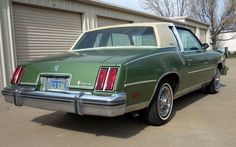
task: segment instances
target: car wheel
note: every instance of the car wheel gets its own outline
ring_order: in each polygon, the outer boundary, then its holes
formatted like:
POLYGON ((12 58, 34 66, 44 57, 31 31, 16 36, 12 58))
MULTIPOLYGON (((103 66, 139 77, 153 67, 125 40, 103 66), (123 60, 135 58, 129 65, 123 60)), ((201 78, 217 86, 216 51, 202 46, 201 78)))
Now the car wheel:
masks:
POLYGON ((221 84, 220 83, 220 79, 221 73, 219 69, 217 68, 215 75, 211 82, 207 87, 206 85, 206 89, 207 93, 214 94, 218 93, 220 89, 221 84))
POLYGON ((143 115, 148 123, 152 125, 156 125, 159 126, 164 124, 168 122, 172 112, 173 104, 173 91, 171 86, 169 82, 167 81, 162 81, 159 85, 157 89, 157 92, 151 103, 148 108, 144 111, 143 115))

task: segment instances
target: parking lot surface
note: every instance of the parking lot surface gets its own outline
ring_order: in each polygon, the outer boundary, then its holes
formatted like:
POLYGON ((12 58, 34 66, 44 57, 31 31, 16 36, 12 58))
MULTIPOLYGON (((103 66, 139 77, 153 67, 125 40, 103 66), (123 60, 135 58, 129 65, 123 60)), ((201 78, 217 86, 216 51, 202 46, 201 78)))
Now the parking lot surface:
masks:
POLYGON ((212 95, 207 95, 201 91, 197 91, 182 97, 174 101, 174 114, 172 120, 166 125, 158 127, 146 125, 140 117, 133 117, 130 115, 126 115, 114 118, 109 118, 89 116, 77 116, 68 114, 25 107, 17 107, 11 104, 6 103, 0 95, 0 147, 16 146, 21 147, 31 147, 38 146, 42 147, 49 146, 65 147, 69 146, 82 147, 122 147, 126 146, 133 147, 156 147, 160 146, 171 147, 236 147, 236 59, 227 59, 227 65, 230 69, 227 76, 222 76, 221 82, 222 84, 221 90, 218 94, 212 95))

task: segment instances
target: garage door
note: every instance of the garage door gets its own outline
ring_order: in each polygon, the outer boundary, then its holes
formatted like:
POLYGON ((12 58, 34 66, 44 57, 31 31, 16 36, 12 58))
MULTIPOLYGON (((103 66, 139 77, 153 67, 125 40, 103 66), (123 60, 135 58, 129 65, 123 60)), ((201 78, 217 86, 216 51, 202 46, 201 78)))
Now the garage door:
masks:
POLYGON ((112 25, 118 25, 120 24, 133 23, 130 21, 123 20, 110 18, 102 17, 98 17, 98 27, 100 27, 112 25))
POLYGON ((206 30, 204 29, 200 29, 200 41, 203 43, 207 42, 206 41, 206 30))
POLYGON ((36 8, 28 6, 13 5, 13 19, 15 39, 17 62, 20 63, 39 58, 60 53, 69 49, 77 38, 82 32, 81 14, 63 12, 49 9, 36 8))
POLYGON ((187 28, 191 30, 195 35, 196 33, 196 28, 191 26, 187 26, 187 28))

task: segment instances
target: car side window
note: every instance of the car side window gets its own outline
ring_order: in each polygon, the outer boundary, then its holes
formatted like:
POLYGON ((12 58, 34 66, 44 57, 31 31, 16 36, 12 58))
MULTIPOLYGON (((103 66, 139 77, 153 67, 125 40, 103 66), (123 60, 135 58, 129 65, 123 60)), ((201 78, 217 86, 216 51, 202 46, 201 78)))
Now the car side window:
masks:
POLYGON ((186 51, 197 50, 201 48, 201 45, 194 35, 188 30, 186 29, 177 28, 178 33, 180 37, 180 39, 182 43, 184 51, 186 51))

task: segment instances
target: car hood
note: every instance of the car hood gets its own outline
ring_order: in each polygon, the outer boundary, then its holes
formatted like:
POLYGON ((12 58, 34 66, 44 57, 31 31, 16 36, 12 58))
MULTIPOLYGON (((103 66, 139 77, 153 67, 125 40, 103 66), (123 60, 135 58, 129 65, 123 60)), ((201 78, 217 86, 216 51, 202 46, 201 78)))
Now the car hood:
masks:
POLYGON ((21 84, 39 85, 41 75, 52 76, 70 76, 70 88, 93 89, 95 84, 97 75, 99 70, 101 66, 119 66, 124 63, 125 63, 134 58, 146 53, 152 49, 101 49, 97 50, 90 50, 72 51, 51 57, 48 57, 37 60, 32 61, 28 63, 24 64, 26 68, 22 79, 21 84))

